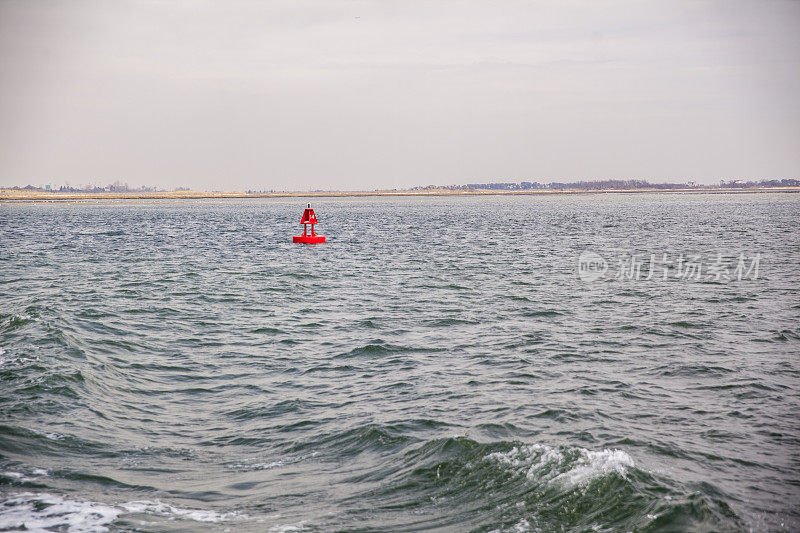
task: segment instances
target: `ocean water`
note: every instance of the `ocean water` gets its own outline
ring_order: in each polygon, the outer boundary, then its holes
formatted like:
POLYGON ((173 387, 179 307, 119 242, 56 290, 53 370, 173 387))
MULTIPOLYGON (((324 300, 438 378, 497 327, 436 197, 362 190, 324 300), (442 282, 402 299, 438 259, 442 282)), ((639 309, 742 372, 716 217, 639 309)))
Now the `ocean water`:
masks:
POLYGON ((800 194, 613 194, 521 197, 313 199, 326 245, 292 245, 305 199, 92 202, 0 205, 0 530, 109 531, 785 531, 800 530, 800 194), (591 271, 579 267, 588 252, 594 259, 591 271))

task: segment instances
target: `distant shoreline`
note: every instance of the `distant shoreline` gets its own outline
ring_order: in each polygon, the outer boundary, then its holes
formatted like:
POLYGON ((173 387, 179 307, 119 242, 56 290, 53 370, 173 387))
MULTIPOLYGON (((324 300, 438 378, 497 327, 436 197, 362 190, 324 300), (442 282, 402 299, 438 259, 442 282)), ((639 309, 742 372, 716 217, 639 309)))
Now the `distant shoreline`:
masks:
POLYGON ((736 188, 695 187, 691 188, 669 189, 646 188, 638 189, 615 189, 593 190, 588 189, 532 190, 500 190, 478 189, 467 190, 445 189, 359 191, 275 192, 271 193, 185 191, 141 192, 89 192, 85 193, 75 192, 66 193, 19 189, 0 189, 0 201, 60 201, 118 199, 125 200, 193 199, 258 198, 325 198, 348 197, 426 197, 449 196, 512 196, 535 195, 545 196, 554 195, 619 194, 635 194, 650 193, 671 194, 680 193, 709 194, 774 193, 784 192, 793 193, 800 193, 800 187, 748 187, 736 188))

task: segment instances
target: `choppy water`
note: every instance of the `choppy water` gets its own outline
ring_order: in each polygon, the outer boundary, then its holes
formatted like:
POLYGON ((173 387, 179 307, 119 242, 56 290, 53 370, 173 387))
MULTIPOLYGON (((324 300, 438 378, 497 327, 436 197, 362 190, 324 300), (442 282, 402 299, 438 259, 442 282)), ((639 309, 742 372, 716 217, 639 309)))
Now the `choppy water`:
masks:
POLYGON ((0 529, 183 531, 418 530, 580 531, 793 530, 800 528, 800 280, 799 195, 647 195, 315 200, 326 245, 291 245, 305 200, 0 204, 0 529), (758 276, 724 281, 677 277, 625 280, 613 279, 614 262, 630 253, 737 257, 761 253, 758 276), (611 266, 606 278, 592 282, 577 278, 577 259, 586 249, 602 255, 611 266))

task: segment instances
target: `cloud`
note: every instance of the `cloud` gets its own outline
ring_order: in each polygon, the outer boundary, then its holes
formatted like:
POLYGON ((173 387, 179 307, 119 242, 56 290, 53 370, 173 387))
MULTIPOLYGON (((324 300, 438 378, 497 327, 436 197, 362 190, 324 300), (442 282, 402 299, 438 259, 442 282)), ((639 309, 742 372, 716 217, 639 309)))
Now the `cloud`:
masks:
POLYGON ((708 182, 724 177, 782 177, 799 175, 800 109, 794 95, 800 91, 800 4, 788 2, 501 2, 262 2, 40 3, 8 1, 0 3, 0 117, 0 184, 125 181, 167 187, 286 189, 362 189, 509 179, 639 177, 653 180, 692 178, 708 182))

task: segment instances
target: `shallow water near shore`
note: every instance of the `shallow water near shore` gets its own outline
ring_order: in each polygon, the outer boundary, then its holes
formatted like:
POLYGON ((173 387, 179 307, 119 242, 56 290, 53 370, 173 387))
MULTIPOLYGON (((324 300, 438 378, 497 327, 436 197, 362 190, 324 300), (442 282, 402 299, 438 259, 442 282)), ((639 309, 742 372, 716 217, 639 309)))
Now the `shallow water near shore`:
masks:
POLYGON ((800 273, 799 194, 687 195, 611 194, 583 196, 459 198, 337 198, 312 200, 326 245, 292 245, 305 199, 81 202, 65 204, 0 204, 0 528, 65 531, 634 531, 788 531, 800 529, 800 273), (700 257, 706 270, 717 256, 729 260, 732 279, 681 275, 676 263, 655 275, 616 279, 630 257, 700 257), (589 250, 606 260, 609 272, 595 280, 578 277, 579 256, 589 250), (737 280, 732 271, 742 256, 749 268, 758 253, 759 267, 737 280))

